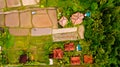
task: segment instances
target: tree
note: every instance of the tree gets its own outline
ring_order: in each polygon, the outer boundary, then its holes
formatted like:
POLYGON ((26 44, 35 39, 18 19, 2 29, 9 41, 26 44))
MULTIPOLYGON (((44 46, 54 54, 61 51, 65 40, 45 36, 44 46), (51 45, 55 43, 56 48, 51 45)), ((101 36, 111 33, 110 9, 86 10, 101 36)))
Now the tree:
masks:
POLYGON ((91 6, 91 10, 95 10, 98 9, 98 4, 94 2, 93 2, 91 6))

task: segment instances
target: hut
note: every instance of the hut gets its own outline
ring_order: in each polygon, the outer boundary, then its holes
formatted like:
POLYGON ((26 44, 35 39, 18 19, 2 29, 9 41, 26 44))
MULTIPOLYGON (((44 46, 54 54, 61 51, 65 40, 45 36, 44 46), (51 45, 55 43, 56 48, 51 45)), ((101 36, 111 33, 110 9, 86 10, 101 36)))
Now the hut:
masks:
POLYGON ((66 51, 71 51, 75 50, 75 46, 73 42, 69 43, 68 43, 64 45, 65 52, 66 51))
POLYGON ((58 48, 56 49, 54 49, 53 52, 53 58, 56 59, 62 59, 63 57, 63 53, 62 49, 58 48))
POLYGON ((79 43, 76 47, 77 52, 78 51, 81 51, 82 49, 81 45, 79 43))
POLYGON ((27 63, 28 58, 27 55, 28 54, 22 54, 21 56, 20 54, 19 63, 23 63, 23 64, 27 63))
POLYGON ((93 59, 92 55, 88 56, 90 55, 84 55, 84 63, 88 63, 92 64, 93 63, 93 59))
POLYGON ((70 61, 72 65, 79 65, 80 63, 80 57, 71 57, 70 61))
POLYGON ((76 13, 71 16, 71 20, 74 25, 81 24, 83 22, 84 14, 78 12, 76 13))
POLYGON ((59 24, 64 27, 67 23, 68 19, 64 16, 60 18, 62 19, 59 20, 59 24))

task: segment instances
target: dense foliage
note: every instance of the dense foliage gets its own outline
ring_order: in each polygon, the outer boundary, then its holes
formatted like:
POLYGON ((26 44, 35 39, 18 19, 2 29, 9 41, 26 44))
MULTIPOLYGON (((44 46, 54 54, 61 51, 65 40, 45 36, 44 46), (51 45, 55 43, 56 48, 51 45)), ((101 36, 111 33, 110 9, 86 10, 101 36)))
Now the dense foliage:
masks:
POLYGON ((14 45, 14 37, 11 35, 10 34, 7 28, 2 28, 2 27, 0 28, 4 30, 2 31, 1 29, 0 34, 0 46, 7 48, 8 48, 14 45))
MULTIPOLYGON (((120 66, 120 55, 119 51, 120 47, 120 26, 119 28, 120 22, 119 18, 120 16, 120 6, 117 5, 118 2, 117 2, 113 0, 106 0, 102 1, 99 1, 95 3, 99 5, 98 9, 93 9, 91 6, 92 10, 91 8, 92 15, 91 18, 84 18, 86 19, 85 22, 86 31, 85 34, 85 40, 87 41, 91 40, 92 42, 90 46, 90 50, 94 56, 95 60, 95 63, 98 64, 103 67, 105 66, 110 67, 108 66, 116 67, 120 66), (88 19, 89 21, 89 22, 87 21, 88 19)), ((97 8, 96 6, 95 8, 97 8)), ((120 1, 119 2, 120 4, 120 1)))
MULTIPOLYGON (((49 7, 50 6, 54 6, 58 8, 58 19, 62 16, 64 15, 65 16, 68 18, 70 18, 71 15, 76 12, 81 12, 85 13, 86 11, 90 11, 92 15, 91 15, 90 19, 89 17, 87 17, 84 19, 85 31, 85 41, 90 43, 89 49, 88 49, 91 54, 93 54, 93 55, 95 62, 94 66, 108 67, 113 66, 111 67, 116 67, 120 66, 120 34, 120 19, 119 21, 120 13, 120 0, 54 0, 56 1, 50 0, 46 0, 45 6, 49 7)), ((42 2, 45 1, 43 0, 42 0, 42 2)), ((69 25, 68 26, 69 28, 69 25)))
POLYGON ((0 45, 2 50, 0 54, 0 62, 1 60, 0 65, 1 63, 4 64, 8 63, 6 55, 6 51, 2 49, 6 49, 5 48, 7 49, 14 45, 14 37, 11 35, 10 34, 7 28, 0 27, 0 45))

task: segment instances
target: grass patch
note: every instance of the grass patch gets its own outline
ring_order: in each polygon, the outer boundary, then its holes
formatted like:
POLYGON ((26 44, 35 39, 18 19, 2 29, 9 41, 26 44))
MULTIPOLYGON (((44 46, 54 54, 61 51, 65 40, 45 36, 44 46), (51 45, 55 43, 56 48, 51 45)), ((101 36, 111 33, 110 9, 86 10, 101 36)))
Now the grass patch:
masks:
POLYGON ((10 64, 18 63, 19 59, 18 61, 20 54, 21 56, 21 51, 24 50, 25 50, 30 53, 34 56, 35 61, 44 62, 42 63, 47 63, 48 61, 47 62, 48 59, 48 55, 47 57, 45 53, 44 49, 45 51, 44 47, 45 45, 52 44, 52 36, 50 35, 46 36, 40 36, 34 37, 30 36, 32 37, 29 36, 15 37, 15 42, 14 46, 8 49, 4 49, 6 50, 8 60, 10 64))

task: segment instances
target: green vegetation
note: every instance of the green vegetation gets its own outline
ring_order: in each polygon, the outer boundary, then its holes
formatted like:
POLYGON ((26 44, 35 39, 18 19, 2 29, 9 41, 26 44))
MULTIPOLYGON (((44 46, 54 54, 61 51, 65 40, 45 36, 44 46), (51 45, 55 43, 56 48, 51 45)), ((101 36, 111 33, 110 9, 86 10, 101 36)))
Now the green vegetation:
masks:
MULTIPOLYGON (((120 32, 120 27, 116 25, 120 25, 120 20, 119 22, 118 17, 120 17, 120 7, 117 5, 116 4, 117 2, 113 0, 105 0, 103 1, 101 0, 96 2, 97 3, 99 7, 98 8, 96 7, 91 9, 92 14, 91 18, 87 18, 87 16, 84 21, 84 24, 86 28, 85 36, 85 40, 87 41, 91 41, 90 50, 93 55, 95 59, 95 65, 103 67, 111 67, 109 66, 118 67, 120 64, 120 57, 119 59, 120 55, 119 51, 120 43, 120 36, 119 38, 120 32)), ((96 5, 95 3, 94 5, 96 5)), ((119 2, 120 4, 120 1, 119 2)), ((93 7, 93 4, 92 5, 93 7)))
MULTIPOLYGON (((14 37, 11 35, 9 33, 7 28, 0 27, 0 45, 2 49, 7 49, 13 46, 14 44, 14 37)), ((0 56, 0 62, 1 60, 0 64, 7 64, 8 63, 7 60, 6 54, 6 50, 2 50, 4 51, 1 51, 0 56)))
MULTIPOLYGON (((58 17, 59 20, 62 16, 67 16, 65 17, 70 18, 71 15, 76 12, 80 12, 84 13, 88 11, 90 11, 92 15, 90 16, 92 17, 85 17, 84 20, 83 24, 85 25, 85 38, 84 40, 80 40, 79 43, 80 43, 82 47, 82 52, 79 54, 82 56, 85 54, 92 54, 95 62, 91 65, 94 67, 119 67, 120 65, 120 19, 119 21, 120 15, 120 0, 41 0, 40 5, 40 7, 44 8, 45 7, 57 7, 58 17)), ((63 49, 64 49, 63 45, 67 42, 54 43, 52 42, 52 38, 50 34, 50 36, 32 37, 28 36, 24 37, 16 37, 15 36, 15 41, 13 41, 14 39, 11 35, 10 36, 7 30, 6 32, 1 35, 3 36, 0 36, 0 45, 5 47, 6 48, 3 53, 4 54, 6 55, 7 59, 3 60, 3 62, 7 61, 12 64, 13 63, 18 63, 19 61, 18 59, 22 52, 20 51, 22 50, 26 50, 28 51, 28 55, 32 55, 29 53, 33 53, 34 56, 36 63, 39 62, 49 63, 48 58, 48 54, 55 48, 59 47, 63 49), (16 45, 12 45, 12 42, 15 42, 15 44, 16 45), (36 53, 33 52, 38 52, 36 53), (35 49, 36 48, 38 49, 35 49), (15 57, 17 58, 14 58, 15 57)), ((69 58, 66 56, 70 55, 71 56, 75 54, 76 55, 78 54, 75 52, 68 52, 70 53, 65 53, 63 60, 55 61, 57 62, 61 62, 61 61, 67 64, 69 64, 69 58)), ((73 27, 69 18, 68 25, 65 27, 73 27)), ((10 10, 8 9, 4 9, 4 11, 10 10)), ((78 40, 77 42, 74 43, 78 43, 78 40)), ((19 8, 22 9, 22 8, 23 7, 19 8)), ((84 59, 82 58, 81 58, 82 60, 84 59)))
MULTIPOLYGON (((86 42, 90 44, 88 49, 85 49, 85 53, 87 52, 92 54, 94 56, 95 64, 94 62, 95 67, 97 66, 104 67, 109 67, 111 66, 116 67, 120 66, 120 51, 119 53, 120 45, 120 19, 119 21, 120 13, 120 0, 88 0, 58 0, 54 1, 48 0, 50 1, 45 1, 48 3, 43 3, 48 7, 52 6, 56 6, 58 9, 58 20, 61 16, 65 15, 68 19, 73 13, 77 12, 81 12, 85 13, 86 11, 90 11, 92 15, 91 16, 90 18, 88 17, 85 18, 83 23, 85 26, 85 37, 84 42, 86 42), (53 4, 54 3, 56 4, 53 4)), ((71 26, 73 25, 68 25, 68 27, 71 26)), ((71 22, 70 19, 69 20, 68 22, 71 22)), ((43 1, 45 0, 40 0, 43 1)))
MULTIPOLYGON (((9 33, 7 28, 3 28, 4 31, 2 31, 4 32, 0 31, 0 46, 7 48, 11 47, 12 45, 13 47, 14 41, 14 37, 11 35, 9 33)), ((2 27, 1 26, 1 28, 2 28, 2 27)))
POLYGON ((48 36, 43 36, 37 37, 25 36, 21 37, 17 36, 15 38, 15 45, 12 47, 8 49, 4 49, 6 50, 6 54, 8 55, 6 55, 8 59, 8 62, 11 64, 18 64, 19 63, 19 59, 20 55, 24 52, 21 51, 25 50, 30 60, 31 60, 31 56, 33 56, 33 61, 26 63, 29 64, 38 64, 43 63, 47 63, 49 62, 45 59, 48 59, 48 57, 45 53, 44 49, 43 48, 44 46, 50 44, 46 42, 52 42, 51 39, 52 41, 51 35, 48 36), (15 57, 17 58, 14 58, 15 57))

